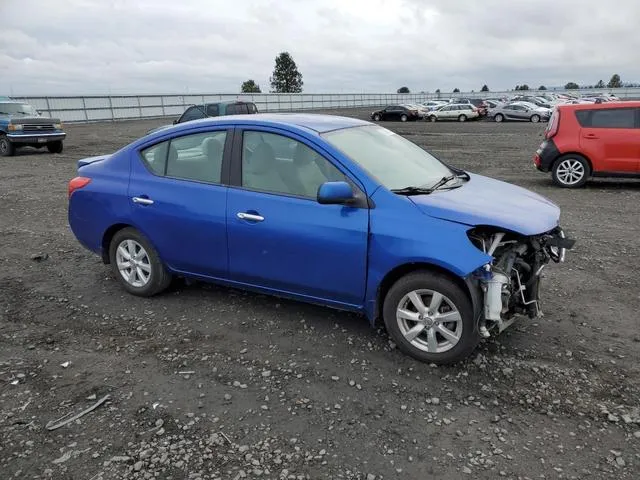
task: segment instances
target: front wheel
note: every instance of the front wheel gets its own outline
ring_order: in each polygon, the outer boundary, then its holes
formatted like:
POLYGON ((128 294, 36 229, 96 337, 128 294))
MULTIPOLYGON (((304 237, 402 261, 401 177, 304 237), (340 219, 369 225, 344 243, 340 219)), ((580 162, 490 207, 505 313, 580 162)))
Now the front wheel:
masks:
POLYGON ((0 156, 13 156, 15 153, 15 146, 7 137, 3 135, 4 136, 0 136, 0 156))
POLYGON ((429 121, 431 122, 435 122, 437 121, 437 117, 435 115, 431 115, 430 117, 429 115, 429 121))
POLYGON ((171 276, 166 270, 156 250, 146 238, 135 229, 129 227, 118 231, 111 240, 109 252, 109 256, 113 273, 124 288, 130 293, 139 296, 148 297, 158 294, 167 288, 171 281, 171 276))
POLYGON ((63 142, 61 141, 53 141, 55 142, 51 142, 47 143, 47 148, 50 153, 55 153, 57 154, 62 153, 63 149, 63 142))
POLYGON ((403 114, 404 115, 401 115, 400 119, 402 122, 406 122, 408 119, 407 115, 403 114))
POLYGON ((383 313, 384 320, 388 333, 403 353, 423 362, 441 364, 455 363, 469 356, 478 344, 480 338, 474 321, 472 304, 468 296, 455 282, 443 275, 426 271, 418 271, 402 277, 391 287, 384 300, 383 313))
POLYGON ((375 114, 373 118, 374 121, 380 121, 381 118, 379 114, 375 114))
POLYGON ((503 115, 501 114, 496 114, 494 118, 494 121, 499 123, 503 121, 504 119, 503 115))
POLYGON ((574 154, 569 154, 561 157, 554 164, 552 172, 552 177, 555 184, 561 187, 568 188, 575 188, 582 187, 587 181, 590 175, 590 167, 588 161, 580 155, 574 154))
POLYGON ((535 114, 531 116, 530 120, 531 122, 536 123, 540 122, 540 116, 536 114, 535 114))
POLYGON ((466 115, 463 114, 459 116, 458 119, 461 122, 465 122, 467 119, 466 115))

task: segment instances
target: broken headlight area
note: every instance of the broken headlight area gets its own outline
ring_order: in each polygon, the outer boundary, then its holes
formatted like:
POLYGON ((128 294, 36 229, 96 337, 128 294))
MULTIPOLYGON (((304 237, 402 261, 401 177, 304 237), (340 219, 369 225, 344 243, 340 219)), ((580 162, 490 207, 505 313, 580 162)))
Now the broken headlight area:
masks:
POLYGON ((479 249, 488 255, 493 256, 493 260, 474 272, 473 279, 483 293, 483 306, 480 318, 480 334, 487 338, 491 331, 501 332, 513 323, 518 315, 526 315, 532 318, 541 317, 540 300, 540 284, 542 271, 550 261, 557 263, 564 262, 566 251, 573 247, 575 241, 567 238, 563 230, 559 227, 540 235, 526 236, 489 227, 477 227, 468 232, 469 239, 479 249))

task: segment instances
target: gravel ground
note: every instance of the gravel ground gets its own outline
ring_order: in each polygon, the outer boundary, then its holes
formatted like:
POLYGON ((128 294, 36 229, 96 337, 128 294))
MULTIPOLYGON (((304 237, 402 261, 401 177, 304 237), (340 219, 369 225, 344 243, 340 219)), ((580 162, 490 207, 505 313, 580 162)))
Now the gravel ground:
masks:
MULTIPOLYGON (((67 227, 65 190, 80 157, 112 152, 163 121, 155 120, 71 126, 63 155, 32 151, 0 160, 0 477, 75 480, 138 479, 418 479, 498 478, 515 479, 637 479, 640 475, 640 348, 638 275, 640 182, 599 180, 576 192, 554 188, 549 177, 535 172, 531 160, 545 125, 489 122, 384 124, 455 165, 527 187, 556 201, 563 209, 563 225, 578 242, 565 263, 548 267, 543 289, 545 317, 534 321, 524 319, 499 336, 483 343, 468 362, 447 368, 417 363, 395 349, 384 332, 370 329, 364 317, 210 285, 177 283, 168 293, 149 300, 126 295, 97 257, 81 248, 67 227), (91 407, 106 395, 110 397, 93 411, 59 429, 47 430, 47 423, 91 407)), ((333 112, 366 117, 367 111, 333 112)))

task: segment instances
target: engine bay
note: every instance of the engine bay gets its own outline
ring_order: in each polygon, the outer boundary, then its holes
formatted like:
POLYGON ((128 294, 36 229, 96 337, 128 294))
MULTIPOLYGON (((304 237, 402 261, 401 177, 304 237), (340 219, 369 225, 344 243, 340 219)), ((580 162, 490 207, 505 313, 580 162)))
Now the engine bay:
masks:
POLYGON ((518 315, 525 315, 532 319, 543 315, 540 306, 540 284, 543 270, 549 262, 562 263, 565 258, 566 251, 572 248, 575 241, 566 237, 563 230, 559 227, 540 235, 524 236, 513 232, 503 231, 490 227, 477 227, 468 232, 469 238, 478 249, 493 257, 493 261, 483 266, 474 276, 484 296, 482 313, 479 328, 481 336, 486 337, 490 336, 492 331, 499 333, 511 325, 518 315))

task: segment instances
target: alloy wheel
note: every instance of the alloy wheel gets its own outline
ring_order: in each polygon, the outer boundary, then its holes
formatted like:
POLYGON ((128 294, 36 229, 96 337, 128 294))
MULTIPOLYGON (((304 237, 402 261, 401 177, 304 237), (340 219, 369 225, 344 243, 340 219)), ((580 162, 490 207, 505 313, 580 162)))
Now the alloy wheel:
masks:
POLYGON ((575 159, 564 159, 558 166, 556 172, 556 176, 561 183, 567 185, 574 185, 581 181, 585 174, 585 169, 582 163, 575 159))
POLYGON ((462 317, 458 309, 450 299, 438 292, 433 290, 422 289, 412 291, 401 298, 396 310, 396 318, 400 331, 404 338, 416 348, 429 353, 443 353, 453 348, 461 340, 463 325, 462 317))
POLYGON ((116 261, 119 272, 125 281, 132 286, 137 287, 143 287, 151 280, 151 266, 149 256, 141 244, 136 241, 131 239, 121 241, 116 250, 116 261))

